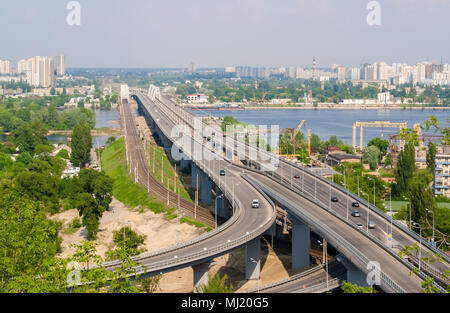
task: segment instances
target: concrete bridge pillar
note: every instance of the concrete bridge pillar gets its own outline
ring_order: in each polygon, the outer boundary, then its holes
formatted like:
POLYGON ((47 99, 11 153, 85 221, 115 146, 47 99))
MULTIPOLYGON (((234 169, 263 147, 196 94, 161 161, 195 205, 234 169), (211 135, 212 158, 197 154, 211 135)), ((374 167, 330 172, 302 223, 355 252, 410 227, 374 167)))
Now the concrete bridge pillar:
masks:
POLYGON ((209 280, 209 269, 212 263, 211 259, 209 261, 199 264, 192 266, 194 274, 194 278, 193 282, 194 286, 194 293, 196 292, 195 288, 201 286, 199 285, 204 285, 208 284, 209 280))
POLYGON ((213 184, 212 180, 208 177, 208 175, 202 172, 201 173, 201 188, 200 186, 201 192, 201 201, 205 203, 210 203, 213 201, 212 196, 212 192, 213 184))
POLYGON ((185 160, 183 157, 180 161, 180 166, 181 170, 183 170, 189 167, 191 162, 190 160, 185 160))
POLYGON ((227 219, 231 217, 232 213, 232 209, 230 204, 228 200, 227 200, 222 192, 216 184, 215 186, 216 197, 217 205, 217 215, 223 218, 227 219), (218 197, 222 197, 218 199, 217 200, 218 197))
POLYGON ((246 248, 246 280, 260 280, 260 258, 261 248, 260 237, 258 237, 247 243, 246 248))
POLYGON ((367 274, 365 273, 351 262, 351 261, 346 258, 342 256, 338 256, 338 261, 339 261, 343 264, 347 271, 347 277, 346 281, 357 285, 361 287, 370 287, 370 286, 367 282, 367 274))
POLYGON ((292 268, 296 269, 308 267, 310 264, 310 255, 309 257, 310 249, 310 229, 307 225, 292 216, 290 219, 292 223, 292 268))
MULTIPOLYGON (((192 163, 191 178, 192 186, 193 188, 197 188, 197 178, 200 180, 201 175, 201 171, 198 167, 193 161, 192 163)), ((200 185, 198 186, 199 188, 200 186, 200 185)))

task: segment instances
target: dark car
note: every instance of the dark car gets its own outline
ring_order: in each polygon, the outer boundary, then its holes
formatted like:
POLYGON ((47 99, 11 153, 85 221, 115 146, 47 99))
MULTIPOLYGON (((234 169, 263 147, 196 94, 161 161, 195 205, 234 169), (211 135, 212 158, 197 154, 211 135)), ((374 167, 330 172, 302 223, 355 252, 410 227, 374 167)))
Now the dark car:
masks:
POLYGON ((338 198, 336 196, 332 196, 334 197, 331 197, 331 201, 334 202, 338 202, 338 198))
POLYGON ((360 207, 359 202, 353 202, 352 205, 354 207, 359 207, 359 205, 360 207))
POLYGON ((294 175, 294 176, 295 179, 299 179, 300 177, 300 175, 294 175))
POLYGON ((225 176, 225 170, 220 170, 220 176, 225 176))

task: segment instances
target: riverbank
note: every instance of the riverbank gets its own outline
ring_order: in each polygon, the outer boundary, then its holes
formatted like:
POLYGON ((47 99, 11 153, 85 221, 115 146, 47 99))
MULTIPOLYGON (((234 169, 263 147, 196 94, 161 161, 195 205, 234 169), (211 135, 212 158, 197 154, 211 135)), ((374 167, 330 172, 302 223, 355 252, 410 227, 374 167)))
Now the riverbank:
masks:
MULTIPOLYGON (((107 127, 104 127, 100 128, 95 128, 91 130, 91 135, 94 136, 112 136, 116 135, 117 136, 121 135, 121 129, 119 128, 107 127)), ((48 131, 47 136, 56 135, 66 136, 70 136, 72 132, 72 130, 52 130, 48 131)))
POLYGON ((311 106, 275 106, 277 107, 269 106, 251 106, 241 107, 245 110, 446 110, 450 109, 450 107, 411 107, 407 106, 403 107, 397 106, 349 106, 327 105, 318 105, 317 107, 311 106))

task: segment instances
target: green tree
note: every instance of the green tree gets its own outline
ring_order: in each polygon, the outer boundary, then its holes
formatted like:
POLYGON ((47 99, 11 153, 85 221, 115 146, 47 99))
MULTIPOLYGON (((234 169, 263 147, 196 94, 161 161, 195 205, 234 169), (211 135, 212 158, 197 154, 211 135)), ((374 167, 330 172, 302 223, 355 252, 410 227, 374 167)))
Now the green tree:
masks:
POLYGON ((46 218, 46 213, 41 204, 35 201, 29 200, 19 193, 0 194, 0 292, 54 292, 61 291, 61 269, 64 265, 59 260, 55 260, 54 256, 60 249, 61 240, 58 236, 58 224, 46 218))
POLYGON ((78 166, 83 167, 88 161, 90 156, 90 152, 92 147, 92 141, 91 130, 89 126, 85 121, 81 123, 76 125, 73 130, 72 134, 72 138, 71 147, 72 148, 71 161, 74 166, 78 166))
POLYGON ((378 137, 377 137, 375 138, 374 138, 368 142, 368 146, 376 146, 380 151, 382 156, 386 155, 387 151, 388 147, 389 149, 389 144, 388 140, 384 140, 378 137))
POLYGON ((393 187, 393 194, 398 196, 406 194, 408 190, 410 181, 414 174, 416 169, 415 164, 415 151, 414 146, 412 142, 408 142, 405 146, 403 150, 399 153, 397 165, 395 171, 396 184, 393 187))
POLYGON ((202 293, 232 293, 233 287, 231 283, 227 286, 228 275, 225 275, 221 278, 218 273, 214 276, 210 274, 208 274, 209 279, 207 284, 200 285, 195 288, 197 292, 202 293))
POLYGON ((341 285, 341 289, 343 292, 344 293, 373 293, 374 291, 372 287, 362 287, 355 284, 353 284, 344 280, 341 285))
POLYGON ((428 149, 426 155, 426 159, 427 167, 430 171, 434 172, 435 166, 435 159, 437 152, 437 148, 435 144, 431 142, 428 145, 428 149))
POLYGON ((363 161, 364 163, 368 163, 370 166, 371 170, 376 170, 380 161, 381 154, 379 148, 375 146, 369 146, 364 148, 363 153, 363 161))

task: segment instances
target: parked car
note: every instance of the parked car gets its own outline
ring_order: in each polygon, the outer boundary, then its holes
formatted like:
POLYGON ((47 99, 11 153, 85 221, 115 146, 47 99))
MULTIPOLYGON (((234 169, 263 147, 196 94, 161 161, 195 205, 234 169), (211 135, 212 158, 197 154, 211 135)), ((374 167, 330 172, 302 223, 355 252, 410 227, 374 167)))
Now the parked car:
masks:
POLYGON ((225 170, 221 169, 223 170, 220 170, 220 176, 225 176, 225 170))
POLYGON ((355 210, 350 214, 354 217, 360 217, 360 212, 356 210, 355 210))
POLYGON ((353 202, 352 205, 354 207, 359 207, 359 205, 360 207, 359 202, 353 202))
POLYGON ((259 200, 256 199, 252 201, 252 208, 259 208, 259 200))
POLYGON ((338 202, 338 198, 335 196, 334 195, 331 199, 332 202, 338 202))

